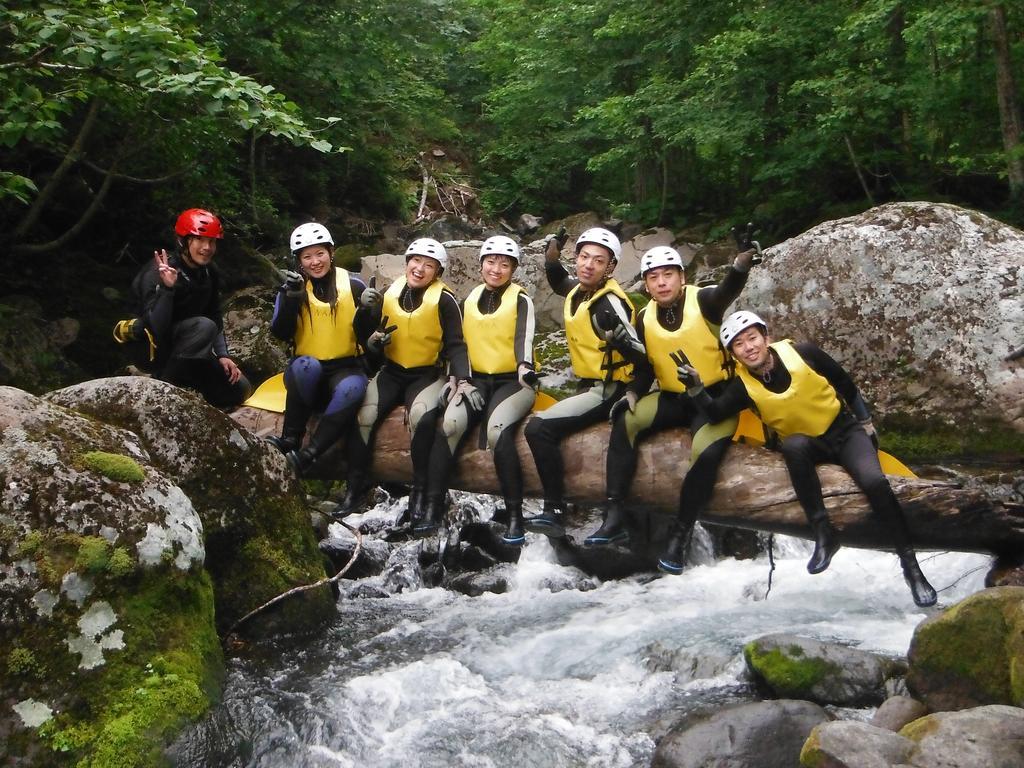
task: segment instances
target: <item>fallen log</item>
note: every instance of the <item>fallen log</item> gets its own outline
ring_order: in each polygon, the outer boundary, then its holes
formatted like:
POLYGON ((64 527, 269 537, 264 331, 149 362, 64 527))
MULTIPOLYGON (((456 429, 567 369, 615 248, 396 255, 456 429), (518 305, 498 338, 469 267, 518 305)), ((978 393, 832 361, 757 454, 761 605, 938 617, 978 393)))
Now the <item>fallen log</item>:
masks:
MULTIPOLYGON (((966 489, 952 482, 891 476, 890 481, 904 509, 916 548, 1008 554, 1024 550, 1024 506, 994 500, 979 489, 966 489)), ((735 443, 724 460, 711 504, 701 519, 707 523, 812 538, 806 520, 796 498, 780 453, 735 443)), ((682 479, 689 466, 690 436, 686 430, 673 428, 641 443, 630 501, 631 508, 666 515, 675 515, 682 479)), ((892 544, 881 537, 863 495, 841 467, 823 464, 819 470, 826 506, 844 545, 889 550, 892 544)), ((600 423, 567 438, 562 445, 568 501, 596 507, 605 499, 605 464, 609 427, 600 423)), ((401 408, 387 418, 378 430, 371 471, 379 482, 409 483, 411 479, 409 435, 401 408)), ((479 450, 475 431, 465 439, 451 487, 477 493, 500 494, 490 452, 479 450)), ((232 414, 238 423, 259 435, 279 434, 282 414, 244 407, 232 414)), ((520 428, 517 441, 527 497, 542 497, 542 490, 532 457, 520 428)), ((326 454, 314 469, 314 477, 344 480, 344 452, 338 448, 326 454)))

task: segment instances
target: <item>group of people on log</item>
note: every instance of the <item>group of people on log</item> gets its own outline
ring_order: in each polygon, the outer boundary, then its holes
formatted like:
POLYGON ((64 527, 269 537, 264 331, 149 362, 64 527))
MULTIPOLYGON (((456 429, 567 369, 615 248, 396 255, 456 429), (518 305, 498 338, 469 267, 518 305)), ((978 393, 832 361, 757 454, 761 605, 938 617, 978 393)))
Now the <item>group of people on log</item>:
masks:
MULTIPOLYGON (((771 340, 767 323, 752 311, 726 312, 740 294, 755 260, 755 249, 740 251, 720 284, 700 288, 686 284, 683 257, 673 247, 652 247, 641 258, 641 277, 651 301, 637 313, 630 298, 612 276, 622 251, 618 236, 603 227, 589 228, 575 240, 575 278, 559 263, 566 236, 549 236, 545 252, 545 273, 553 292, 565 297, 562 316, 577 393, 533 414, 523 429, 544 491, 543 512, 524 520, 522 471, 515 445, 516 429, 534 408, 539 382, 534 357, 535 310, 529 295, 511 280, 520 262, 519 245, 501 234, 485 239, 479 254, 482 281, 461 304, 441 279, 449 261, 443 244, 431 238, 414 239, 405 250, 405 272, 384 293, 334 264, 334 241, 326 226, 310 222, 296 228, 289 239, 293 261, 277 294, 270 330, 294 349, 285 373, 286 405, 281 435, 270 438, 301 478, 332 445, 345 438, 348 469, 346 492, 333 514, 339 519, 358 511, 372 483, 369 472, 375 430, 394 408, 404 403, 414 475, 405 518, 416 535, 428 535, 441 527, 456 453, 467 432, 479 423, 480 445, 491 450, 509 521, 502 540, 513 547, 524 544, 525 532, 564 537, 565 489, 561 440, 606 418, 612 426, 606 461, 606 502, 602 525, 583 541, 589 548, 627 542, 629 534, 628 504, 640 440, 656 432, 681 425, 692 433, 691 461, 681 489, 677 516, 657 566, 666 573, 681 574, 694 525, 707 505, 743 408, 758 413, 784 458, 798 499, 814 533, 815 548, 807 566, 809 573, 824 572, 840 545, 828 516, 815 466, 826 462, 842 465, 867 497, 872 512, 895 547, 916 605, 934 605, 937 595, 920 570, 902 509, 880 466, 870 412, 848 372, 815 344, 771 340), (312 414, 320 414, 313 435, 305 437, 312 414)), ((223 334, 215 273, 208 268, 224 231, 210 212, 192 208, 177 219, 178 255, 160 251, 134 283, 142 305, 140 317, 117 324, 115 339, 145 342, 157 377, 199 390, 212 403, 225 408, 243 402, 252 388, 229 356, 223 334)))

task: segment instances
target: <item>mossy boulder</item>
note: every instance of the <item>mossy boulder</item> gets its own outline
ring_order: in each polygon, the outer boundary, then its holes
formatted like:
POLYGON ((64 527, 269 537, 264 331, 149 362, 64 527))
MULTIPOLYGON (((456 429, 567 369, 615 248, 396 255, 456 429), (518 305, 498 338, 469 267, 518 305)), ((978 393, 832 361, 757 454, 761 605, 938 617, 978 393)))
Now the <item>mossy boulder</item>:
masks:
POLYGON ((862 706, 880 703, 884 697, 884 684, 888 678, 901 674, 905 668, 899 660, 833 643, 827 643, 787 634, 775 634, 756 639, 744 646, 744 655, 748 668, 757 683, 778 698, 803 699, 819 703, 846 706, 862 706))
POLYGON ((990 704, 1024 706, 1024 587, 1007 586, 988 589, 974 594, 940 614, 921 623, 915 631, 908 655, 910 666, 906 684, 933 711, 956 710, 990 704))
MULTIPOLYGON (((144 766, 160 764, 163 746, 184 723, 201 715, 217 697, 224 668, 219 633, 246 612, 287 589, 324 578, 323 567, 299 493, 279 454, 197 397, 155 380, 139 377, 92 382, 39 398, 14 388, 0 388, 0 708, 0 762, 31 766, 144 766)), ((334 613, 334 600, 327 588, 307 593, 245 626, 255 632, 292 631, 317 626, 334 613)))

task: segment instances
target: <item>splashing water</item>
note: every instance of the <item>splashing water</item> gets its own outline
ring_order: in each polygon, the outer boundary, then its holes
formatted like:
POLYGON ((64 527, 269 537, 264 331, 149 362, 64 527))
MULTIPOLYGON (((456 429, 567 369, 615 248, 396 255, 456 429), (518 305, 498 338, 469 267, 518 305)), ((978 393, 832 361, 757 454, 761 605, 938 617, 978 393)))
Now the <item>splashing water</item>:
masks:
MULTIPOLYGON (((841 549, 826 572, 812 578, 805 570, 808 542, 776 536, 776 570, 768 599, 768 557, 745 561, 701 559, 680 576, 638 577, 600 584, 571 568, 558 566, 546 538, 531 536, 518 564, 508 567, 510 591, 471 598, 441 589, 408 590, 385 598, 340 598, 338 621, 321 637, 279 643, 263 658, 232 661, 222 703, 173 745, 169 756, 177 766, 339 767, 360 766, 500 768, 506 766, 622 768, 649 765, 657 740, 685 713, 717 704, 755 698, 744 671, 742 644, 767 633, 788 632, 896 655, 905 654, 915 626, 929 614, 914 606, 894 555, 865 550, 841 549)), ((922 569, 940 592, 940 606, 982 589, 987 556, 948 553, 921 556, 922 569)))

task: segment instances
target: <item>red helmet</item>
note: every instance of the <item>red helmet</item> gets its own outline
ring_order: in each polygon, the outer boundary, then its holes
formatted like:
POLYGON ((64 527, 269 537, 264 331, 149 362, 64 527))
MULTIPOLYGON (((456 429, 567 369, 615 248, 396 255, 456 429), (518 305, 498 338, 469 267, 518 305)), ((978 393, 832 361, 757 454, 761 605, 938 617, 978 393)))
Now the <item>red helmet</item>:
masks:
POLYGON ((220 221, 213 213, 203 209, 193 208, 182 212, 178 218, 175 227, 175 231, 178 236, 183 237, 192 235, 219 239, 223 238, 223 229, 220 221))

